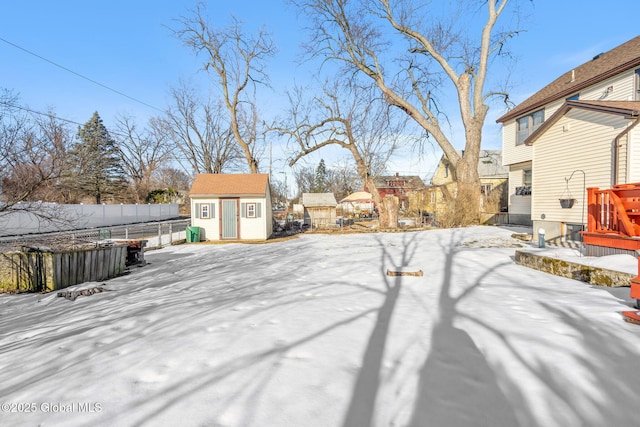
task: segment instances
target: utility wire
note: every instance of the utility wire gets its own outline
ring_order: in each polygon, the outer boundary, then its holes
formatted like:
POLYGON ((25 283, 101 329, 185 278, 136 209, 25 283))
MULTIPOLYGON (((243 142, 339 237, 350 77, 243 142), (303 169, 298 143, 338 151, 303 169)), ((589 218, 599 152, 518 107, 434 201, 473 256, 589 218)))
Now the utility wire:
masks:
MULTIPOLYGON (((84 126, 84 124, 79 123, 75 121, 68 119, 62 118, 51 113, 46 113, 39 111, 26 107, 14 104, 4 101, 0 101, 0 105, 4 105, 10 108, 13 108, 25 111, 34 114, 46 117, 49 117, 56 120, 73 124, 80 126, 84 126)), ((109 134, 126 138, 129 136, 120 132, 116 131, 107 129, 109 134)))
POLYGON ((156 107, 145 102, 130 96, 124 93, 103 84, 85 76, 46 58, 18 45, 0 37, 0 41, 4 42, 12 46, 38 58, 51 64, 63 70, 73 74, 92 83, 115 93, 119 95, 158 111, 163 112, 164 111, 156 107))
POLYGON ((59 117, 53 114, 47 113, 42 113, 44 112, 34 110, 27 107, 22 106, 9 103, 5 101, 0 101, 0 104, 4 105, 8 107, 18 109, 29 112, 35 114, 47 117, 50 117, 56 120, 62 121, 77 125, 82 126, 82 124, 72 120, 59 117))

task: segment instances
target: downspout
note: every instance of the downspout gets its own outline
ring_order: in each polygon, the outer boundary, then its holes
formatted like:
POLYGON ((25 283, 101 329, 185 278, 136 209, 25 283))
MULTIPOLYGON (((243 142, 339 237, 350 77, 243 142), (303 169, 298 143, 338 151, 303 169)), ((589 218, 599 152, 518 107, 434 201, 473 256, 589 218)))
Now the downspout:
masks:
MULTIPOLYGON (((628 134, 632 130, 640 123, 640 116, 637 115, 637 112, 634 112, 636 116, 634 120, 631 125, 626 128, 619 134, 614 138, 613 163, 613 186, 618 184, 619 161, 619 157, 620 139, 628 134)), ((629 160, 629 151, 627 148, 627 164, 629 160)))

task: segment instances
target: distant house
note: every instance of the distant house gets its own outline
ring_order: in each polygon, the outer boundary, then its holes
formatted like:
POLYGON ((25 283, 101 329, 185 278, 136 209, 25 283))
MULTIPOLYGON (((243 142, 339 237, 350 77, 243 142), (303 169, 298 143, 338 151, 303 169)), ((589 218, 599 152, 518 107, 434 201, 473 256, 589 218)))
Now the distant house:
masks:
POLYGON ((341 200, 340 203, 341 212, 343 216, 354 217, 368 217, 374 213, 375 207, 371 193, 362 191, 359 191, 351 194, 341 200))
POLYGON ((201 231, 200 240, 266 240, 272 235, 272 212, 269 179, 267 174, 198 174, 195 179, 190 191, 191 205, 191 216, 192 226, 200 227, 201 231))
MULTIPOLYGON (((501 150, 481 150, 478 163, 478 173, 480 181, 480 203, 482 212, 494 214, 507 211, 507 204, 508 176, 509 172, 508 167, 502 165, 501 150)), ((455 194, 456 186, 453 174, 453 169, 447 158, 443 156, 439 162, 431 181, 431 185, 423 193, 421 204, 423 211, 435 214, 436 219, 444 212, 447 200, 455 194)))
POLYGON ((333 193, 303 193, 302 198, 302 203, 304 210, 304 224, 314 227, 323 227, 336 224, 336 209, 337 203, 333 193))
POLYGON ((640 182, 640 121, 640 40, 639 36, 574 68, 570 69, 498 119, 502 126, 503 161, 509 168, 509 214, 512 219, 520 219, 520 223, 533 225, 535 235, 540 228, 545 230, 546 240, 557 242, 577 241, 587 221, 587 189, 593 187, 608 189, 618 185, 640 182), (558 201, 566 196, 576 202, 564 209, 558 201))
MULTIPOLYGON (((381 198, 388 196, 398 196, 400 209, 409 209, 409 193, 424 190, 426 187, 422 179, 417 176, 402 176, 397 173, 395 175, 389 176, 379 176, 374 179, 374 182, 377 190, 381 198)), ((366 191, 370 191, 368 188, 366 191)))

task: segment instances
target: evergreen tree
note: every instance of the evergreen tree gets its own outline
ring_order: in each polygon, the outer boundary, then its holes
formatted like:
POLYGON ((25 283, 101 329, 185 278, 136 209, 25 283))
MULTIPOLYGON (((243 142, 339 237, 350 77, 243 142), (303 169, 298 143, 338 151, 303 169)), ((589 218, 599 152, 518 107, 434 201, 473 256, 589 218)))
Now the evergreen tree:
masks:
POLYGON ((328 192, 328 188, 329 186, 328 181, 328 177, 325 163, 323 158, 321 159, 316 171, 314 186, 313 191, 317 193, 321 193, 328 192))
POLYGON ((120 151, 115 141, 110 135, 96 111, 90 120, 78 129, 77 140, 71 152, 70 161, 70 172, 74 188, 83 196, 91 196, 98 205, 106 198, 116 196, 126 185, 125 174, 121 162, 120 151))

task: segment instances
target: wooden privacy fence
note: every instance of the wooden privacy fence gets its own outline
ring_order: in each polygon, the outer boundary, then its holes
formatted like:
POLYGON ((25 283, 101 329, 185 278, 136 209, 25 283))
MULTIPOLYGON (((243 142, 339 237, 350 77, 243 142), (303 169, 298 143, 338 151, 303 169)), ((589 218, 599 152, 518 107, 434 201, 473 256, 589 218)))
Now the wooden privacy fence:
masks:
POLYGON ((26 248, 22 251, 9 252, 0 254, 0 292, 37 292, 52 291, 85 282, 105 280, 124 273, 126 266, 128 244, 115 244, 107 246, 55 251, 37 248, 26 248))

